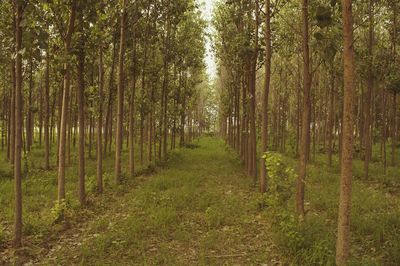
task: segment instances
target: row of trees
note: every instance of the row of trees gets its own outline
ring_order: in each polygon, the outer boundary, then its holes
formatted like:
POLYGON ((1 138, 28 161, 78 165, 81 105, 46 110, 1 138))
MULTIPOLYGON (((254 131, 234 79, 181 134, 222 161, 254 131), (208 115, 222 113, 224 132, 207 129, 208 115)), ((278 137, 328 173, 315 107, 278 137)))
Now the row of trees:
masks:
POLYGON ((305 216, 304 199, 307 164, 314 159, 317 152, 327 153, 327 164, 332 165, 332 158, 335 153, 339 154, 342 171, 337 249, 337 263, 341 265, 346 263, 349 250, 348 242, 352 167, 353 155, 365 161, 365 178, 369 178, 369 165, 372 159, 381 161, 386 172, 387 162, 387 143, 391 143, 391 165, 396 165, 396 150, 398 131, 397 92, 400 88, 397 55, 398 32, 397 19, 398 2, 389 0, 385 1, 371 0, 358 2, 353 5, 351 0, 331 1, 255 0, 249 1, 233 0, 219 3, 214 13, 215 45, 219 68, 217 84, 220 102, 219 122, 221 134, 226 140, 242 157, 248 174, 260 188, 263 193, 267 191, 267 174, 264 161, 260 161, 258 175, 256 164, 257 159, 268 150, 291 153, 298 157, 298 172, 296 200, 296 210, 300 220, 305 216), (380 147, 380 151, 372 154, 373 146, 380 147), (257 153, 257 143, 261 144, 257 153), (352 7, 355 11, 353 20, 352 7))
POLYGON ((122 172, 122 152, 125 140, 128 148, 129 178, 135 174, 135 156, 139 156, 141 164, 165 160, 169 150, 190 141, 209 127, 212 112, 207 106, 207 81, 204 71, 204 45, 205 25, 196 2, 192 0, 163 0, 137 1, 123 0, 118 2, 93 0, 39 1, 12 0, 1 2, 0 61, 2 90, 1 121, 2 149, 6 149, 7 159, 14 167, 15 187, 15 247, 22 245, 22 180, 21 163, 23 154, 28 155, 32 149, 44 150, 44 170, 51 170, 53 166, 58 166, 58 202, 65 200, 66 166, 71 165, 71 150, 78 146, 79 201, 83 206, 86 202, 85 180, 86 156, 92 157, 96 146, 97 174, 97 189, 100 194, 103 190, 103 157, 109 156, 115 140, 115 180, 117 184, 121 182, 122 172))

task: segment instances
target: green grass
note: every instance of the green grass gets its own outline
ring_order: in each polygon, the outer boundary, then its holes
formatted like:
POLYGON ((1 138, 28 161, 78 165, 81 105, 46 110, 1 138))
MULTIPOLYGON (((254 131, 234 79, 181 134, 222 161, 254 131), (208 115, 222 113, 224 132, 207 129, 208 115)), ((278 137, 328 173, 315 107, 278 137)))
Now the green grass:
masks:
MULTIPOLYGON (((252 180, 246 177, 238 156, 221 141, 213 138, 204 138, 171 153, 167 162, 153 174, 154 166, 138 168, 138 176, 133 179, 125 178, 123 185, 117 186, 113 183, 113 156, 108 156, 104 161, 105 177, 108 183, 104 196, 94 194, 95 159, 87 160, 87 171, 89 198, 89 207, 80 209, 76 196, 77 184, 76 155, 72 153, 72 163, 67 172, 68 223, 54 224, 52 211, 56 197, 56 169, 46 172, 41 170, 43 151, 37 148, 29 161, 28 174, 23 183, 24 195, 24 225, 25 241, 44 248, 41 252, 25 255, 24 262, 31 259, 42 265, 102 265, 106 264, 125 265, 129 264, 152 265, 256 265, 278 261, 294 265, 334 265, 339 187, 339 170, 338 157, 334 157, 333 167, 328 168, 326 154, 317 154, 314 161, 309 164, 306 188, 306 204, 307 214, 304 222, 300 223, 290 218, 294 213, 294 197, 289 200, 289 208, 282 209, 284 216, 278 216, 259 202, 264 200, 252 185, 252 180)), ((400 265, 400 212, 399 185, 400 167, 389 167, 385 176, 381 163, 376 160, 370 165, 370 177, 366 180, 363 175, 363 162, 357 159, 354 163, 353 199, 351 222, 351 265, 400 265)), ((9 243, 11 236, 13 187, 10 165, 0 161, 0 246, 9 243)), ((283 156, 283 161, 290 167, 297 169, 297 160, 290 156, 283 156)), ((124 150, 123 161, 127 163, 127 154, 124 150)), ((127 173, 127 164, 123 163, 123 171, 127 173)))
POLYGON ((69 265, 73 264, 94 265, 114 264, 119 265, 137 264, 146 265, 177 265, 198 264, 202 265, 241 264, 260 264, 268 262, 277 256, 272 243, 267 221, 263 219, 257 206, 257 194, 251 186, 251 180, 244 175, 239 161, 232 151, 226 148, 222 141, 210 138, 204 138, 200 141, 171 153, 165 167, 152 175, 141 177, 133 184, 128 181, 121 188, 125 192, 111 198, 109 196, 95 209, 91 219, 86 223, 60 239, 54 246, 54 250, 39 256, 38 261, 43 265, 69 265))
MULTIPOLYGON (((26 241, 34 245, 39 245, 50 238, 54 238, 54 231, 63 230, 64 226, 54 224, 56 218, 53 213, 55 204, 57 197, 57 168, 54 151, 51 157, 51 171, 43 171, 44 161, 44 149, 36 144, 34 145, 31 153, 24 158, 23 165, 23 170, 24 174, 22 187, 23 189, 23 233, 26 241)), ((71 223, 78 223, 84 219, 88 219, 95 213, 97 206, 92 204, 104 198, 97 195, 95 187, 96 162, 95 158, 86 158, 86 189, 88 194, 89 206, 87 209, 81 209, 78 201, 77 192, 78 188, 77 157, 75 150, 71 150, 71 160, 66 169, 66 199, 68 206, 71 223)), ((9 246, 12 237, 14 193, 14 185, 11 164, 2 159, 0 162, 0 252, 9 246)), ((103 163, 103 176, 106 194, 116 194, 121 188, 115 186, 113 176, 114 158, 113 154, 105 157, 103 163)), ((147 164, 140 166, 137 155, 137 160, 136 164, 138 173, 146 172, 147 164)), ((127 162, 128 155, 126 150, 123 150, 123 161, 127 162)), ((0 158, 6 158, 6 154, 3 150, 0 154, 0 158)), ((128 171, 126 162, 123 166, 124 174, 128 171)), ((95 156, 95 150, 92 150, 92 156, 95 156)))
MULTIPOLYGON (((389 167, 387 175, 384 175, 381 163, 375 162, 370 165, 370 176, 368 180, 364 179, 363 170, 364 164, 362 160, 354 160, 351 225, 351 265, 400 265, 400 201, 398 192, 395 188, 394 184, 398 186, 400 182, 398 179, 400 168, 389 167), (391 180, 390 185, 385 184, 385 180, 391 180)), ((292 259, 292 264, 305 264, 314 254, 322 242, 326 250, 325 252, 333 255, 324 258, 323 265, 334 264, 339 188, 339 170, 338 158, 334 157, 334 167, 327 167, 327 155, 318 154, 315 159, 308 167, 308 173, 306 183, 306 197, 305 202, 308 212, 305 220, 301 227, 297 229, 300 234, 305 237, 301 247, 293 250, 286 246, 286 252, 292 259)), ((293 168, 297 169, 297 161, 291 157, 285 157, 284 161, 293 168)), ((275 238, 277 242, 288 241, 289 237, 278 233, 275 238)), ((294 206, 294 199, 292 199, 292 206, 294 206)), ((285 243, 280 243, 283 248, 285 243)), ((289 212, 294 213, 293 208, 289 212)))

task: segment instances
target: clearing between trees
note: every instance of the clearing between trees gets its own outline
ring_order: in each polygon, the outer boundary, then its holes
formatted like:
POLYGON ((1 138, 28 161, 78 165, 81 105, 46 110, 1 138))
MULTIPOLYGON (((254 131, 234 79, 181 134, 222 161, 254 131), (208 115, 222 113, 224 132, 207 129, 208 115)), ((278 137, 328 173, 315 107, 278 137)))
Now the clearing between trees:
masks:
POLYGON ((90 220, 68 232, 53 243, 51 248, 35 259, 38 265, 69 265, 73 264, 94 265, 103 264, 126 265, 189 265, 198 264, 205 265, 238 264, 242 265, 272 263, 281 261, 269 234, 268 218, 260 212, 257 202, 259 196, 251 185, 251 180, 243 173, 238 158, 219 140, 211 138, 203 138, 198 142, 172 153, 166 167, 153 175, 138 177, 136 181, 128 181, 112 197, 105 197, 112 203, 101 203, 97 206, 88 209, 96 209, 90 220))

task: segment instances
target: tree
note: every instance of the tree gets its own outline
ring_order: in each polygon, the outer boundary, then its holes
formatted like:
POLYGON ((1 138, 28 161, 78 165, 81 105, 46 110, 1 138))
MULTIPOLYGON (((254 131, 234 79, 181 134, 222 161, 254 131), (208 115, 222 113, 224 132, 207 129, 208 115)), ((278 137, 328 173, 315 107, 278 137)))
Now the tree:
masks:
MULTIPOLYGON (((261 141, 261 145, 262 153, 266 152, 268 148, 268 105, 270 85, 271 71, 271 57, 272 53, 271 44, 271 23, 270 4, 270 0, 266 0, 265 3, 265 60, 264 64, 265 70, 265 87, 263 91, 262 104, 262 124, 261 141)), ((266 193, 266 181, 267 173, 266 169, 265 160, 261 157, 260 166, 260 185, 261 193, 266 193)))
POLYGON ((100 43, 99 48, 99 88, 98 95, 99 99, 98 108, 97 134, 97 169, 96 173, 97 187, 98 192, 101 193, 103 192, 103 151, 102 147, 103 139, 103 109, 104 79, 103 56, 103 45, 104 44, 100 43))
POLYGON ((309 51, 309 27, 308 0, 302 0, 302 35, 303 57, 303 111, 302 115, 300 149, 299 168, 299 172, 297 180, 296 206, 297 214, 301 217, 305 215, 304 204, 305 182, 307 163, 309 158, 310 134, 310 126, 311 104, 310 92, 311 88, 310 56, 309 51))
POLYGON ((22 33, 23 9, 24 2, 15 0, 14 3, 16 13, 15 42, 15 50, 16 54, 15 65, 15 133, 14 169, 15 189, 15 208, 14 241, 14 246, 17 248, 22 246, 22 180, 21 161, 22 139, 23 103, 22 101, 23 97, 22 90, 23 92, 22 59, 22 33))
POLYGON ((123 129, 123 116, 124 94, 124 66, 125 46, 126 16, 126 12, 127 0, 122 0, 122 9, 120 31, 120 43, 119 54, 118 77, 118 92, 117 90, 118 99, 117 108, 118 106, 117 121, 116 144, 115 169, 115 179, 118 184, 120 182, 121 172, 121 155, 122 151, 123 129))
POLYGON ((338 224, 338 229, 336 247, 336 265, 346 265, 349 254, 350 215, 351 201, 351 187, 352 171, 354 128, 354 119, 353 115, 354 105, 354 65, 353 26, 352 4, 352 0, 342 0, 343 31, 344 49, 343 53, 344 63, 344 91, 343 114, 342 151, 341 164, 340 190, 338 224))
POLYGON ((78 168, 79 184, 79 199, 81 206, 85 205, 86 198, 85 191, 85 81, 84 77, 85 71, 85 42, 84 21, 83 14, 84 10, 84 6, 80 4, 79 25, 79 40, 77 44, 77 58, 78 56, 77 75, 78 82, 77 91, 78 112, 79 128, 79 135, 78 156, 79 164, 78 168))
POLYGON ((368 10, 369 19, 368 42, 368 65, 367 90, 365 98, 365 110, 364 129, 365 155, 364 166, 365 178, 368 178, 369 174, 369 163, 371 158, 372 152, 371 127, 371 105, 373 90, 374 81, 373 72, 373 59, 374 25, 373 9, 374 1, 370 0, 368 10))
POLYGON ((64 62, 63 70, 64 74, 63 86, 62 101, 61 109, 60 128, 59 151, 58 160, 58 200, 61 202, 65 197, 65 170, 66 150, 67 122, 67 118, 69 110, 70 80, 70 63, 68 61, 70 54, 72 34, 73 34, 77 9, 77 0, 72 0, 70 8, 70 15, 68 23, 68 29, 62 37, 63 37, 64 50, 63 50, 66 62, 64 62))

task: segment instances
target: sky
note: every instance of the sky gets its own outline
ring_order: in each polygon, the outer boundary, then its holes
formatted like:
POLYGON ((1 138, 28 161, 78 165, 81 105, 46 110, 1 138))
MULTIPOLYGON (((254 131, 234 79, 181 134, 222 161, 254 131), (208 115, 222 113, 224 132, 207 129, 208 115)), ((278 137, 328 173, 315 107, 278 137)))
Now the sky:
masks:
MULTIPOLYGON (((206 38, 206 56, 205 61, 207 69, 207 73, 211 81, 212 80, 216 77, 216 67, 215 56, 212 50, 212 44, 210 38, 206 38)), ((215 4, 216 0, 201 0, 198 2, 202 3, 202 12, 205 19, 209 22, 207 31, 209 34, 212 30, 211 22, 214 4, 215 4)))

